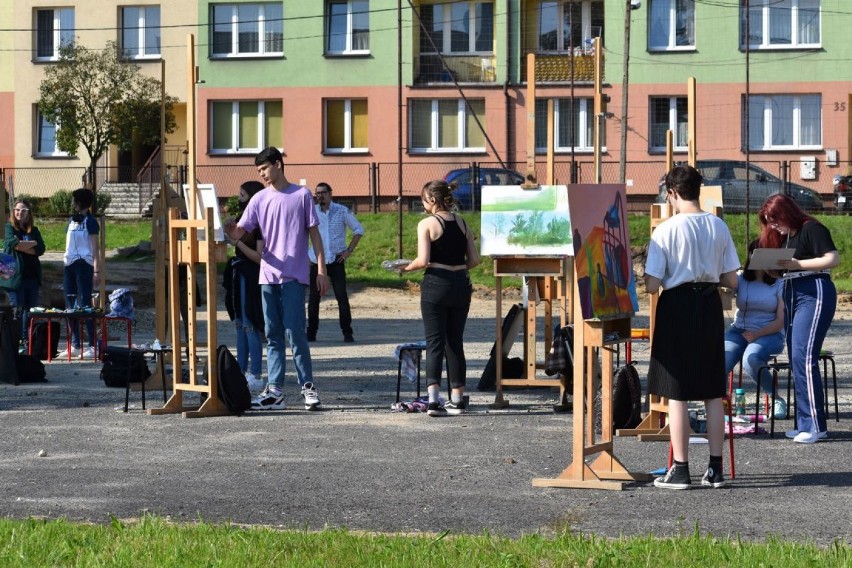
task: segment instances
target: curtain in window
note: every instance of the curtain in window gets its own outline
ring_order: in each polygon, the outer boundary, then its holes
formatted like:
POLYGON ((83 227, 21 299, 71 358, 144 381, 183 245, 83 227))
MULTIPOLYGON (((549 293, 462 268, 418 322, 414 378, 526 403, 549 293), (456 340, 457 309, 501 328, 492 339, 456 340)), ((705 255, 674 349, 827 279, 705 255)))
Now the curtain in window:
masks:
POLYGON ((457 148, 460 146, 459 141, 459 104, 457 100, 453 99, 449 100, 438 100, 438 148, 457 148))
POLYGON ((803 146, 818 146, 822 144, 821 139, 821 97, 818 95, 806 95, 800 97, 800 144, 803 146))
POLYGON ((792 0, 776 0, 769 5, 769 45, 792 45, 792 0))
POLYGON ((820 31, 820 0, 799 0, 798 9, 798 40, 800 44, 818 44, 821 42, 820 31))
POLYGON ((283 53, 283 9, 282 5, 278 3, 264 5, 264 28, 265 52, 270 53, 283 53))
POLYGON ((259 127, 259 103, 255 101, 243 101, 239 103, 239 126, 238 149, 249 148, 259 148, 261 145, 259 127))
POLYGON ((239 4, 237 8, 238 10, 238 53, 258 53, 260 50, 260 37, 259 33, 260 21, 260 6, 253 4, 239 4))
POLYGON ((326 140, 327 148, 332 149, 341 149, 345 148, 345 101, 341 100, 330 100, 326 102, 326 140))
POLYGON ((773 96, 768 99, 770 106, 772 134, 771 146, 792 146, 794 143, 794 98, 791 96, 773 96))
POLYGON ((354 149, 364 149, 368 148, 368 129, 367 125, 368 119, 367 109, 368 107, 366 99, 351 100, 351 147, 354 149))
POLYGON ((232 149, 233 144, 232 137, 232 120, 233 106, 231 102, 213 102, 211 110, 212 148, 218 150, 225 150, 232 149))
POLYGON ((676 42, 676 46, 691 46, 695 45, 695 25, 694 0, 676 0, 675 28, 676 42))
POLYGON ((361 51, 365 51, 369 50, 369 4, 367 0, 361 1, 352 1, 352 50, 361 51))
POLYGON ((232 6, 220 5, 213 5, 213 54, 226 54, 231 52, 232 38, 232 26, 231 22, 232 10, 232 6))
POLYGON ((278 148, 283 148, 283 106, 281 101, 266 101, 264 105, 264 126, 266 137, 266 141, 260 145, 264 146, 272 146, 278 148))
POLYGON ((411 117, 410 124, 411 131, 410 133, 411 147, 417 149, 427 149, 431 147, 432 115, 432 100, 414 99, 409 101, 411 117))
POLYGON ((472 100, 468 101, 470 108, 466 108, 465 124, 466 136, 464 147, 469 148, 485 148, 485 138, 482 130, 476 121, 473 116, 474 112, 484 128, 485 120, 485 107, 484 100, 480 99, 472 100))
POLYGON ((675 115, 676 128, 674 134, 674 142, 675 146, 684 148, 688 147, 688 100, 684 97, 680 97, 676 98, 675 115))

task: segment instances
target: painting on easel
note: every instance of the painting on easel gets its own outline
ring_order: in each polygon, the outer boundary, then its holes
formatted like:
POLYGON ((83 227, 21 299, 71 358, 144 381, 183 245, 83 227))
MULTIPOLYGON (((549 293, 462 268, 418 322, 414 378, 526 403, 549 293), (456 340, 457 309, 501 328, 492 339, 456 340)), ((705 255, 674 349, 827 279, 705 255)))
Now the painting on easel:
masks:
POLYGON ((584 319, 610 319, 632 317, 638 309, 638 304, 626 212, 625 186, 616 184, 577 184, 568 187, 577 283, 582 311, 584 319))
POLYGON ((482 186, 481 232, 481 255, 542 255, 569 256, 573 255, 571 220, 569 214, 567 186, 543 185, 537 189, 527 190, 517 186, 482 186))

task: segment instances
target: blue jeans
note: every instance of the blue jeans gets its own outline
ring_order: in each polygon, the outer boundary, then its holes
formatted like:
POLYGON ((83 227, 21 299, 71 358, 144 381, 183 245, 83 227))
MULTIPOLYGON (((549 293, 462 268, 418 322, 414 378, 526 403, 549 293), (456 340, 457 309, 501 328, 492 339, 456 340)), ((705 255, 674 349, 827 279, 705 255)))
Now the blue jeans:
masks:
POLYGON ((785 324, 787 331, 787 346, 795 387, 797 415, 797 430, 807 432, 822 432, 827 431, 824 394, 818 356, 835 312, 837 299, 835 286, 828 276, 806 276, 785 281, 783 296, 785 304, 785 324))
MULTIPOLYGON (((254 328, 251 322, 243 315, 242 318, 234 318, 237 335, 237 361, 240 368, 244 373, 248 370, 259 379, 262 371, 263 337, 262 332, 254 328)), ((241 275, 240 289, 241 295, 240 299, 241 315, 246 313, 246 284, 245 277, 241 275)))
MULTIPOLYGON (((84 260, 80 259, 64 267, 63 282, 63 287, 66 299, 66 309, 92 307, 92 299, 94 267, 84 260)), ((90 318, 86 318, 85 323, 89 340, 89 344, 92 348, 95 344, 94 321, 90 318)), ((80 348, 80 341, 78 329, 78 325, 71 325, 72 346, 76 348, 80 348)))
POLYGON ((305 303, 305 286, 297 281, 292 281, 282 284, 261 284, 262 301, 267 341, 267 361, 268 383, 270 387, 283 388, 286 365, 286 352, 285 337, 291 348, 298 381, 301 386, 312 381, 312 364, 306 330, 305 303))
POLYGON ((761 391, 768 394, 772 393, 772 373, 765 368, 758 379, 757 375, 759 370, 767 364, 772 355, 778 355, 783 351, 784 343, 784 336, 783 332, 762 336, 749 343, 742 335, 744 330, 734 327, 729 327, 725 333, 725 355, 726 373, 730 373, 741 359, 744 373, 756 383, 759 379, 761 391))
POLYGON ((466 361, 463 342, 465 328, 471 301, 472 287, 467 270, 451 271, 442 269, 428 268, 421 285, 421 308, 426 344, 426 362, 425 366, 427 386, 436 384, 440 385, 444 357, 446 357, 448 378, 452 388, 463 388, 466 383, 466 361))
POLYGON ((22 332, 21 337, 26 338, 28 335, 30 316, 30 308, 39 306, 39 295, 40 287, 37 279, 22 279, 20 286, 16 291, 9 290, 8 293, 10 305, 21 308, 21 314, 22 332))

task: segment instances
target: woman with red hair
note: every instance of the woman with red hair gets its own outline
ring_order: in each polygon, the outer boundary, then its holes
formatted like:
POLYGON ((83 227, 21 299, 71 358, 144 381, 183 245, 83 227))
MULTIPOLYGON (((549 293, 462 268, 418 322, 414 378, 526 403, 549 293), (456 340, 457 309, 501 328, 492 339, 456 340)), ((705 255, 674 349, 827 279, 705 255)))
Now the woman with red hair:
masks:
POLYGON ((837 299, 835 287, 828 271, 839 264, 839 255, 828 229, 801 209, 791 197, 778 194, 767 199, 759 213, 761 227, 760 246, 766 248, 789 248, 795 250, 793 259, 778 262, 783 268, 786 341, 795 387, 797 414, 797 428, 787 432, 787 437, 798 443, 814 443, 827 437, 827 428, 822 380, 819 368, 819 353, 835 312, 837 299))

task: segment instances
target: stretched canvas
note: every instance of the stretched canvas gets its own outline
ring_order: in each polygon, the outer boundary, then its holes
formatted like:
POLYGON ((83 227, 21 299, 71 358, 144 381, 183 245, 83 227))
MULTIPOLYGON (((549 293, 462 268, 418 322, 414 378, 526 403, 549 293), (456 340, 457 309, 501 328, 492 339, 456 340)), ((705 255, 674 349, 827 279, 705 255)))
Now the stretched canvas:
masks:
POLYGON ((483 186, 481 208, 481 254, 494 256, 507 255, 544 255, 573 256, 571 221, 569 214, 567 186, 544 185, 537 189, 527 190, 517 186, 483 186))
POLYGON ((573 241, 576 277, 582 312, 584 319, 615 319, 633 316, 638 309, 638 301, 627 220, 625 186, 620 184, 580 184, 568 186, 568 198, 570 205, 570 217, 573 230, 573 241))
MULTIPOLYGON (((224 232, 218 200, 214 184, 197 184, 196 211, 195 219, 204 219, 206 210, 213 209, 214 233, 214 241, 221 242, 225 240, 224 232)), ((183 187, 188 212, 190 209, 190 190, 189 185, 184 184, 183 187)), ((204 230, 198 229, 198 240, 204 240, 204 230)))

